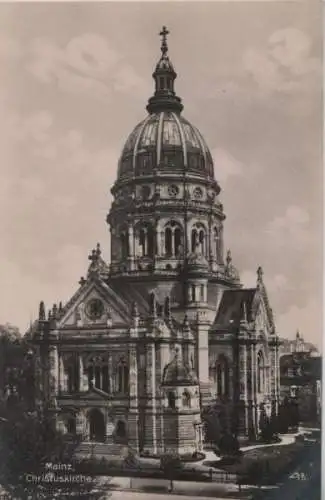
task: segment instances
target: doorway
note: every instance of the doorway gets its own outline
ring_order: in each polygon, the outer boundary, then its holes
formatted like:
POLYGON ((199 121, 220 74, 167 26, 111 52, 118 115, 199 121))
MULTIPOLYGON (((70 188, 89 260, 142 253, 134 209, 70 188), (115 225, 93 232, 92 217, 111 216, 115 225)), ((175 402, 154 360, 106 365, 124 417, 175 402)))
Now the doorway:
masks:
POLYGON ((105 441, 106 434, 105 429, 105 421, 103 413, 98 409, 92 409, 89 413, 89 419, 90 437, 91 442, 92 441, 103 442, 105 441))

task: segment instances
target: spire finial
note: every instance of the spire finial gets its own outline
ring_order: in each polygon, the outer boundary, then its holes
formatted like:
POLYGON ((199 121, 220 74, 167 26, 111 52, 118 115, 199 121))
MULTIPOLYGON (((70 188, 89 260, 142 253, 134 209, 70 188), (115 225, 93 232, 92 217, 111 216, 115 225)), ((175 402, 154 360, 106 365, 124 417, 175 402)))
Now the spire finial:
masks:
POLYGON ((227 266, 229 266, 231 264, 232 260, 231 250, 229 248, 227 251, 226 260, 227 266))
POLYGON ((164 306, 164 315, 166 320, 170 321, 171 319, 171 311, 170 302, 170 298, 168 295, 165 299, 164 306))
POLYGON ((257 270, 257 279, 258 283, 261 283, 263 280, 263 270, 261 266, 259 266, 257 270))
POLYGON ((168 52, 167 37, 167 36, 169 33, 168 28, 167 30, 166 26, 163 26, 161 32, 158 34, 162 37, 161 50, 161 51, 164 57, 167 52, 168 52))
POLYGON ((46 319, 45 306, 43 301, 41 301, 39 305, 39 320, 41 321, 45 321, 46 319))

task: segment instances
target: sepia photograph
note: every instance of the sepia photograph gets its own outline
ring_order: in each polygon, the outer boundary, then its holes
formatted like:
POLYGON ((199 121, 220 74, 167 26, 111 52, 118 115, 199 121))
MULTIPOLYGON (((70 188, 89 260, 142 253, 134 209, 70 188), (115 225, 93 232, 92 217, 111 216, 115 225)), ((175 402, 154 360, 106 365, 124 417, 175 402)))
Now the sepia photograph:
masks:
POLYGON ((323 15, 321 1, 260 1, 11 2, 0 4, 0 232, 0 500, 163 500, 254 499, 321 500, 322 356, 323 332, 323 59, 323 15))

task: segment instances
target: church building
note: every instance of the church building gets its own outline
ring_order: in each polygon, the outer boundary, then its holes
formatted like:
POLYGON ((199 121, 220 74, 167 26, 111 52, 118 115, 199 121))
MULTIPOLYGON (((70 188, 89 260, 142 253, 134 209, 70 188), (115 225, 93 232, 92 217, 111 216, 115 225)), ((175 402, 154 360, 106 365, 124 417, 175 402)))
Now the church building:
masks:
POLYGON ((222 402, 236 418, 234 432, 239 435, 258 434, 260 410, 278 412, 279 392, 279 342, 264 282, 262 268, 258 267, 256 288, 244 289, 230 252, 224 250, 225 210, 219 199, 220 187, 214 174, 219 174, 203 136, 183 115, 183 105, 175 90, 176 73, 168 54, 166 27, 161 30, 161 55, 153 73, 155 90, 147 105, 147 115, 128 136, 118 163, 116 180, 111 189, 113 201, 107 216, 111 248, 111 263, 104 260, 99 243, 91 253, 89 267, 72 297, 64 304, 55 305, 46 312, 44 302, 40 302, 39 317, 29 334, 37 359, 36 379, 37 401, 53 413, 57 427, 72 438, 78 435, 85 453, 95 447, 99 455, 123 442, 138 452, 158 455, 167 451, 185 454, 201 450, 203 445, 202 411, 210 405, 222 402))

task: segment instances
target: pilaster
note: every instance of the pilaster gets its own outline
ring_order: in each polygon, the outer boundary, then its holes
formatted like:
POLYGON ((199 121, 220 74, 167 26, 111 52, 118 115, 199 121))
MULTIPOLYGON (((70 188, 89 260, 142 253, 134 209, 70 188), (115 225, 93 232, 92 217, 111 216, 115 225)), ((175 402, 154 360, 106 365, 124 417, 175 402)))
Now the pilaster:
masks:
POLYGON ((138 427, 139 415, 138 405, 139 407, 138 392, 138 361, 137 344, 130 344, 129 351, 129 399, 128 430, 129 444, 137 451, 139 451, 139 431, 138 427))
POLYGON ((145 434, 144 439, 144 449, 157 454, 157 447, 156 410, 156 363, 155 346, 153 342, 151 342, 146 345, 146 400, 145 423, 144 430, 145 434))

